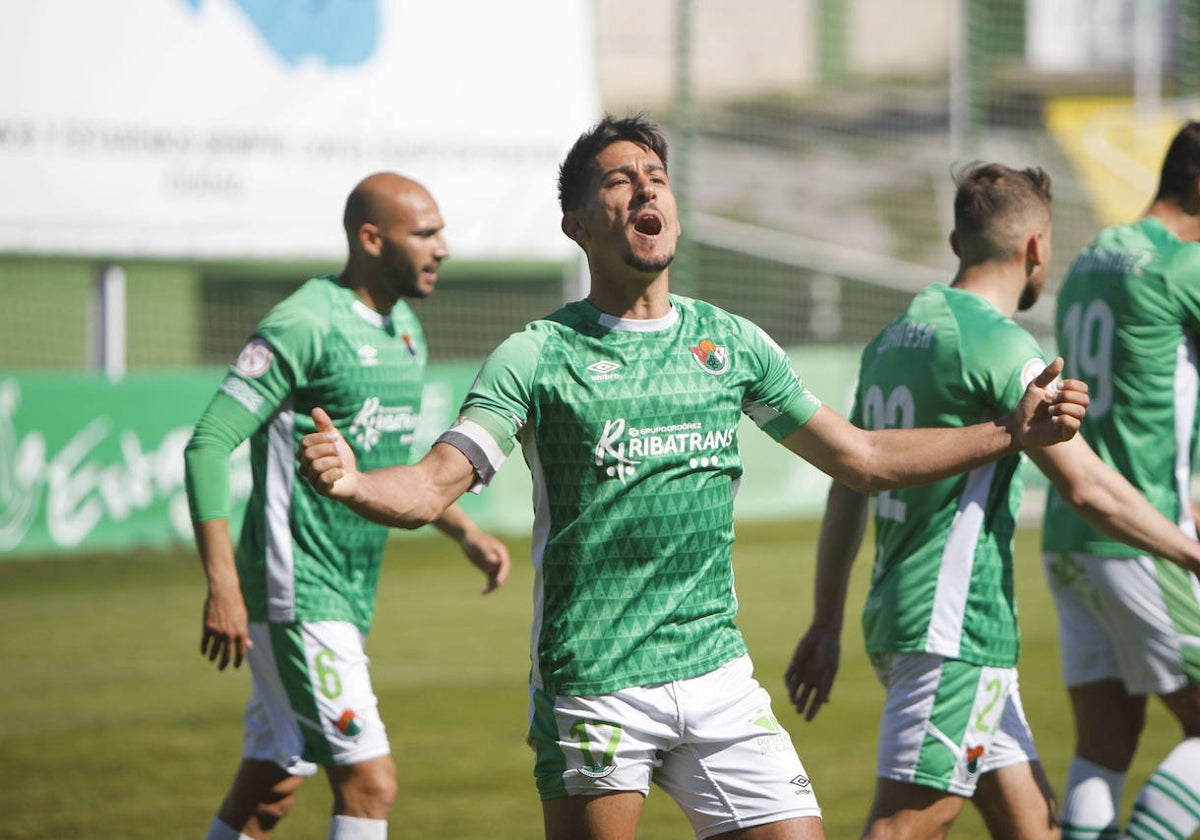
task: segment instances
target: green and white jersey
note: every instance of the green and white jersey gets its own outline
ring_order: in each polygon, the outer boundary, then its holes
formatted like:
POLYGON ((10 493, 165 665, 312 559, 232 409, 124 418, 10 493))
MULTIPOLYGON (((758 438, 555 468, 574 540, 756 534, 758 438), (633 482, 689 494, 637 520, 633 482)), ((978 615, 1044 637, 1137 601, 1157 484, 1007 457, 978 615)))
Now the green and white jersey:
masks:
MULTIPOLYGON (((1200 332, 1200 244, 1182 242, 1153 217, 1106 229, 1075 259, 1057 299, 1056 330, 1059 351, 1067 361, 1064 375, 1087 381, 1091 400, 1081 433, 1101 458, 1138 488, 1159 511, 1193 537, 1197 534, 1189 506, 1193 456, 1197 442, 1197 336, 1200 332)), ((1052 489, 1047 501, 1043 548, 1053 552, 1080 552, 1111 556, 1135 556, 1143 552, 1097 532, 1074 513, 1052 489)))
POLYGON ((439 439, 464 451, 485 485, 519 441, 533 478, 535 603, 531 658, 533 685, 552 694, 594 694, 702 675, 746 652, 737 625, 732 568, 733 502, 742 467, 736 436, 742 412, 777 441, 808 421, 821 404, 802 384, 779 347, 753 323, 703 302, 672 295, 670 314, 654 321, 624 320, 605 315, 586 302, 576 302, 510 336, 485 362, 454 427, 439 439))
MULTIPOLYGON (((978 469, 923 486, 877 494, 874 511, 876 556, 871 586, 862 618, 868 653, 925 652, 984 666, 1012 667, 1017 661, 1019 642, 1013 583, 1012 540, 1021 492, 1020 456, 1012 455, 978 469)), ((852 420, 863 428, 960 427, 990 420, 1009 412, 1018 404, 1029 381, 1045 367, 1044 355, 1033 337, 983 298, 971 292, 936 284, 917 294, 904 314, 873 339, 863 352, 852 420)))
MULTIPOLYGON (((253 485, 237 549, 238 570, 251 621, 281 622, 339 620, 351 622, 366 633, 373 617, 377 582, 387 529, 364 520, 340 504, 320 496, 296 473, 295 455, 301 437, 315 430, 310 410, 322 406, 354 450, 361 470, 408 462, 419 413, 427 354, 421 326, 406 303, 398 302, 389 317, 374 312, 330 275, 311 279, 266 315, 221 385, 198 429, 223 420, 250 433, 253 485)), ((205 519, 205 502, 193 500, 193 515, 205 519)))

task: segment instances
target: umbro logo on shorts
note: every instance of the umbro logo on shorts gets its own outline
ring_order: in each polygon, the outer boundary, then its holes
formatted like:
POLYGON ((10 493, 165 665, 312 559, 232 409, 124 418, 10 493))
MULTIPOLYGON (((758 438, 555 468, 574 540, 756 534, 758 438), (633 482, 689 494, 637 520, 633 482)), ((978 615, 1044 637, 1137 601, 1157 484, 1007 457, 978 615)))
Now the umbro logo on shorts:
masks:
POLYGON ((790 783, 798 788, 796 792, 797 795, 805 794, 812 795, 811 784, 810 779, 806 776, 801 774, 791 779, 790 783))

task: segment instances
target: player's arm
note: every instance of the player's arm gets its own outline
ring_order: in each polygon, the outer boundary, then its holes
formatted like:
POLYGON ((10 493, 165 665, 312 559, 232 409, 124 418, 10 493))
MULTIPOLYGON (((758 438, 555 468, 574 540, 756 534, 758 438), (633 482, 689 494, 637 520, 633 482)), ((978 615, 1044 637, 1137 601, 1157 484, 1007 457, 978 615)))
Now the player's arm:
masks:
POLYGON ((864 537, 869 507, 867 496, 835 481, 830 488, 818 544, 813 616, 810 626, 798 643, 784 677, 789 696, 797 711, 811 722, 828 699, 840 662, 840 640, 851 569, 864 537))
POLYGON ((810 420, 783 439, 783 444, 819 469, 862 493, 924 484, 976 468, 1009 454, 1033 447, 1047 446, 1071 438, 1078 430, 1088 404, 1087 385, 1075 379, 1062 380, 1059 387, 1051 387, 1063 364, 1059 357, 1029 384, 1017 408, 996 420, 958 428, 885 429, 869 431, 858 428, 830 408, 822 406, 810 420))
POLYGON ((229 458, 234 449, 256 429, 261 421, 229 396, 218 392, 198 421, 185 451, 185 484, 197 547, 207 584, 202 623, 201 653, 223 670, 232 662, 235 668, 240 666, 250 645, 247 613, 237 573, 229 527, 229 458))
POLYGON ((371 521, 391 527, 414 529, 438 520, 450 506, 476 482, 476 471, 467 456, 450 444, 439 442, 416 464, 386 467, 363 473, 358 470, 353 452, 323 409, 315 408, 312 413, 317 430, 302 439, 298 453, 299 471, 320 494, 339 501, 359 515, 371 521))
POLYGON ((480 529, 458 504, 454 502, 432 524, 439 530, 458 543, 466 556, 488 579, 482 594, 488 594, 504 584, 511 570, 511 561, 506 547, 503 542, 480 529))
POLYGON ((1178 525, 1159 513, 1127 479, 1102 461, 1082 436, 1058 445, 1028 451, 1029 456, 1053 484, 1064 500, 1090 525, 1108 536, 1175 563, 1195 574, 1200 574, 1200 544, 1181 531, 1178 525))

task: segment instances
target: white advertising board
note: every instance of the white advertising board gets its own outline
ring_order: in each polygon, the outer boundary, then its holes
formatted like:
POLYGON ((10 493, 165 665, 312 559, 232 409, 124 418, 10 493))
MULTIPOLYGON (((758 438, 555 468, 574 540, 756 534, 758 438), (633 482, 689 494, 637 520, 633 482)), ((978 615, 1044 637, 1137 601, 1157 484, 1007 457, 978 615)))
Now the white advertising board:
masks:
POLYGON ((346 194, 364 174, 388 168, 425 182, 440 203, 454 256, 479 259, 568 259, 575 248, 560 232, 555 185, 558 163, 575 137, 600 115, 588 0, 325 0, 316 3, 287 0, 41 0, 6 4, 0 27, 0 253, 201 259, 339 259, 345 252, 340 220, 346 194))

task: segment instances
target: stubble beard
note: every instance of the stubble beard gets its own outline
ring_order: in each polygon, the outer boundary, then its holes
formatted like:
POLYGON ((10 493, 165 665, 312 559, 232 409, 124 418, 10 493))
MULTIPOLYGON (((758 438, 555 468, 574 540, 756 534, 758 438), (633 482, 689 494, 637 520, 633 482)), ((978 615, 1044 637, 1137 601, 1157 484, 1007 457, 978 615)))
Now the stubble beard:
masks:
POLYGON ((638 257, 637 255, 629 254, 625 257, 625 263, 630 267, 647 273, 656 272, 660 272, 669 267, 676 254, 673 253, 651 259, 638 257))
POLYGON ((1027 311, 1035 305, 1040 296, 1041 290, 1035 287, 1031 284, 1027 284, 1023 290, 1018 301, 1017 309, 1022 312, 1027 311))

